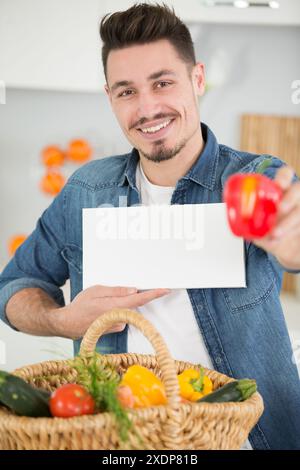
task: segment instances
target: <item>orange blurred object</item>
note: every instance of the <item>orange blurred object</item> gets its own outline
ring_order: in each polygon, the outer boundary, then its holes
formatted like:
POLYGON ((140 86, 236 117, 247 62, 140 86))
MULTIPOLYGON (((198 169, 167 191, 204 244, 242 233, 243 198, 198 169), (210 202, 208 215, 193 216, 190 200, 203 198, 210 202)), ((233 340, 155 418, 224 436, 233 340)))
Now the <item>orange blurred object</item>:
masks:
POLYGON ((40 185, 41 190, 44 192, 53 196, 57 195, 61 190, 65 184, 65 180, 64 176, 60 173, 56 171, 49 170, 41 180, 40 185))
POLYGON ((49 147, 45 147, 42 151, 42 159, 44 164, 48 167, 56 166, 60 166, 63 165, 65 159, 65 155, 63 151, 57 146, 47 146, 49 147))
POLYGON ((82 163, 90 159, 92 152, 91 146, 89 144, 86 140, 82 139, 75 139, 77 140, 72 140, 69 144, 67 151, 67 157, 71 160, 78 163, 82 163))
POLYGON ((26 240, 27 236, 25 235, 19 234, 21 235, 17 235, 11 238, 8 243, 8 251, 10 256, 13 256, 21 244, 26 240))

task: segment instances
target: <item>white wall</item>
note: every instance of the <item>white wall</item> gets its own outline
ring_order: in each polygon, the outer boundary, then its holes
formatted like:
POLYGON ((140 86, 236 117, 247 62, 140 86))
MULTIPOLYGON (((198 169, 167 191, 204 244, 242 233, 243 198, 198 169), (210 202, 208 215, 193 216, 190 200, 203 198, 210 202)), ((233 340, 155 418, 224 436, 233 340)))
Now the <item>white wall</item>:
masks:
MULTIPOLYGON (((2 322, 0 322, 0 369, 11 371, 23 366, 49 360, 61 360, 71 358, 73 354, 73 342, 70 340, 61 338, 37 337, 17 332, 6 325, 2 322)), ((69 281, 63 289, 66 301, 69 301, 69 281)))
POLYGON ((203 100, 202 119, 208 123, 215 132, 220 142, 233 146, 238 148, 240 139, 240 115, 244 113, 255 113, 289 115, 300 116, 300 104, 296 105, 292 103, 291 97, 292 93, 291 86, 293 81, 300 78, 299 46, 300 42, 300 28, 264 27, 229 25, 203 25, 200 29, 194 28, 197 57, 206 64, 208 81, 217 82, 223 79, 224 83, 220 86, 207 93, 203 100))
MULTIPOLYGON (((79 136, 89 139, 95 149, 95 159, 106 155, 126 152, 130 148, 111 113, 106 97, 102 94, 84 94, 17 90, 9 89, 7 93, 6 104, 0 106, 0 267, 8 261, 6 246, 7 238, 18 232, 29 233, 34 227, 36 219, 52 200, 40 193, 37 186, 43 170, 39 162, 39 154, 44 145, 55 143, 65 145, 69 139, 79 136)), ((239 122, 241 114, 247 112, 293 115, 300 116, 300 105, 293 105, 291 99, 291 82, 300 78, 299 56, 300 28, 262 27, 230 25, 205 25, 191 28, 195 38, 198 58, 208 65, 208 80, 212 82, 223 80, 223 84, 207 93, 201 104, 201 117, 213 130, 221 142, 235 147, 239 146, 239 122), (212 61, 214 55, 220 59, 214 65, 212 61)), ((71 343, 60 340, 25 338, 0 324, 0 339, 6 342, 7 355, 5 368, 10 369, 22 364, 52 357, 45 349, 57 350, 61 345, 71 355, 71 343)), ((300 339, 300 319, 297 315, 299 300, 286 303, 286 313, 291 325, 292 336, 300 339)), ((68 166, 68 173, 72 172, 75 167, 68 166)))

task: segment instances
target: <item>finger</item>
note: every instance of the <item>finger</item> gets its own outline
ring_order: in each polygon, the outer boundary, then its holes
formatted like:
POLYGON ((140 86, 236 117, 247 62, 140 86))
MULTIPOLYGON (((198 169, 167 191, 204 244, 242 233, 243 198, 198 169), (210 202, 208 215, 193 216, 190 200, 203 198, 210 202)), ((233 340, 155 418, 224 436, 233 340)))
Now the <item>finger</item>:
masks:
POLYGON ((271 240, 272 239, 277 238, 275 239, 281 238, 286 235, 292 230, 296 227, 299 227, 300 223, 300 206, 298 205, 278 223, 274 230, 273 229, 270 235, 271 240))
POLYGON ((292 185, 284 195, 279 205, 279 215, 281 214, 285 214, 291 211, 296 205, 300 205, 300 182, 298 181, 292 184, 292 185))
POLYGON ((275 180, 280 187, 285 191, 288 189, 291 184, 294 175, 294 171, 291 167, 286 165, 286 166, 280 168, 277 172, 275 178, 275 180))
MULTIPOLYGON (((290 264, 296 261, 295 254, 296 252, 298 256, 299 251, 298 248, 300 240, 300 231, 298 227, 296 227, 289 233, 287 242, 282 239, 275 239, 271 240, 268 244, 267 250, 272 253, 278 258, 285 259, 289 259, 288 263, 282 263, 280 264, 292 265, 290 264), (293 255, 290 255, 292 251, 293 255), (296 244, 296 249, 295 247, 296 244)), ((299 269, 299 265, 294 269, 299 269)))
POLYGON ((134 287, 127 287, 117 286, 113 287, 100 285, 96 285, 88 289, 95 297, 118 297, 127 296, 132 294, 137 293, 137 289, 134 287))
POLYGON ((116 333, 124 331, 124 330, 126 326, 126 324, 124 323, 119 323, 121 324, 117 324, 112 327, 106 331, 105 330, 105 334, 112 333, 116 333))
POLYGON ((172 291, 169 289, 155 289, 144 292, 135 294, 134 294, 123 299, 117 300, 117 302, 121 308, 133 308, 137 307, 142 306, 158 298, 160 298, 170 293, 172 291))

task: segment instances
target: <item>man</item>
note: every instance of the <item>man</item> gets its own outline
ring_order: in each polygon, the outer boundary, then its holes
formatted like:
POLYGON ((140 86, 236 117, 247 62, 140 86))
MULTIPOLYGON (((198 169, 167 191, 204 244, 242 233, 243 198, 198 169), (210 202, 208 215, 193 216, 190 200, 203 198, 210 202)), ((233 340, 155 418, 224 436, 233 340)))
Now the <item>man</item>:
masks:
MULTIPOLYGON (((196 63, 192 41, 186 26, 166 7, 141 4, 104 18, 100 26, 103 43, 102 58, 107 81, 106 90, 113 110, 124 133, 134 148, 130 154, 111 157, 91 162, 78 170, 39 220, 36 228, 3 271, 0 280, 0 310, 3 320, 16 329, 34 335, 51 335, 73 338, 77 353, 81 338, 91 323, 102 313, 114 307, 136 308, 152 321, 163 335, 173 355, 177 358, 199 363, 237 378, 248 377, 255 378, 265 403, 265 413, 250 435, 252 447, 258 449, 300 449, 300 386, 297 370, 292 360, 292 350, 279 298, 283 269, 300 272, 300 185, 291 169, 275 158, 265 173, 276 180, 284 192, 277 224, 272 233, 263 239, 245 244, 247 289, 200 289, 178 290, 156 289, 138 293, 134 286, 126 287, 94 286, 82 292, 82 208, 100 206, 108 203, 118 207, 120 197, 126 197, 128 205, 162 203, 181 204, 221 202, 224 184, 229 175, 236 172, 253 172, 265 157, 236 151, 218 143, 210 129, 200 122, 197 100, 205 90, 204 64, 196 63), (69 277, 71 281, 71 303, 65 306, 60 288, 69 277)), ((147 344, 135 329, 124 325, 119 325, 101 338, 98 347, 104 352, 148 352, 147 344)), ((140 270, 145 269, 141 259, 140 270)))

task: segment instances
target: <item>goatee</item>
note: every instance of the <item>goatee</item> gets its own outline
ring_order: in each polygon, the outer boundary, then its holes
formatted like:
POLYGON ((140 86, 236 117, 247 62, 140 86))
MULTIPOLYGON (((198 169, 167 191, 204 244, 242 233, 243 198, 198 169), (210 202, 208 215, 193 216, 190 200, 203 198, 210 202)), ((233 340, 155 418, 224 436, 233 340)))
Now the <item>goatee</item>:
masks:
POLYGON ((154 145, 158 148, 154 149, 151 153, 145 153, 143 150, 139 149, 139 152, 148 160, 152 162, 158 163, 160 162, 169 160, 176 156, 185 146, 187 142, 187 140, 185 140, 178 144, 173 148, 168 148, 164 146, 163 140, 158 140, 154 145))

